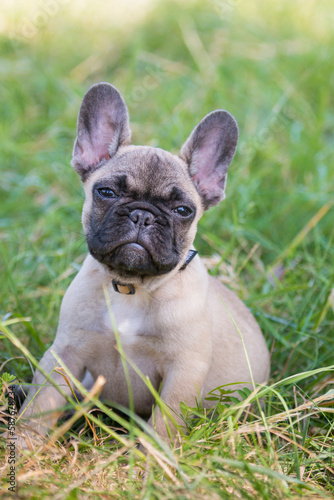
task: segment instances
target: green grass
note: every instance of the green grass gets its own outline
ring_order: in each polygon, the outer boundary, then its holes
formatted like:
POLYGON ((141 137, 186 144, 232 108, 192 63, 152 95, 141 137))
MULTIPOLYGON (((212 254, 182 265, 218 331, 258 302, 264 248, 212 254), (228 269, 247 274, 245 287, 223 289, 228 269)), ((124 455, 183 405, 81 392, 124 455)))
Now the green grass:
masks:
MULTIPOLYGON (((130 423, 115 441, 110 428, 114 414, 93 413, 96 436, 84 428, 85 420, 80 420, 46 452, 20 458, 17 464, 19 492, 22 498, 108 498, 131 497, 147 499, 286 498, 331 498, 334 493, 333 433, 334 287, 334 173, 332 156, 334 139, 333 63, 334 57, 333 8, 330 1, 260 2, 233 1, 199 2, 155 2, 144 13, 134 6, 113 16, 113 2, 106 12, 103 2, 59 3, 54 13, 45 15, 41 2, 22 3, 19 9, 7 8, 0 26, 1 134, 0 293, 4 335, 0 339, 0 366, 3 372, 14 373, 20 381, 31 381, 31 367, 21 355, 24 348, 38 360, 54 338, 62 296, 84 259, 86 248, 80 221, 83 193, 78 176, 69 165, 74 138, 77 113, 83 94, 90 84, 104 79, 118 86, 129 106, 134 143, 156 145, 177 152, 197 122, 208 112, 217 108, 227 108, 237 118, 240 128, 240 144, 229 174, 226 201, 203 216, 195 244, 201 255, 209 256, 210 270, 239 294, 256 315, 272 353, 271 389, 263 392, 263 414, 245 395, 241 406, 219 403, 213 416, 197 409, 197 420, 184 408, 190 433, 171 453, 130 423), (149 459, 139 458, 134 437, 151 442, 149 459)), ((0 467, 4 490, 7 468, 0 467)))

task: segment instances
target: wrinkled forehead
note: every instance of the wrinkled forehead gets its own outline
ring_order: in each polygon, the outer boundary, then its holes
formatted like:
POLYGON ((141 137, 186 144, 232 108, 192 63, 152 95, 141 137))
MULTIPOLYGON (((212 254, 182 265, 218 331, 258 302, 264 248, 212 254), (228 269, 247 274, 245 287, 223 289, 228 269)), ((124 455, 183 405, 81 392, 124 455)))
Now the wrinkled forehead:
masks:
POLYGON ((145 146, 127 146, 121 148, 108 162, 91 175, 85 184, 92 186, 98 181, 112 181, 115 179, 122 179, 126 184, 126 189, 141 194, 150 194, 152 197, 159 196, 169 197, 173 190, 177 187, 181 188, 193 197, 198 197, 197 192, 189 176, 186 164, 182 160, 168 152, 161 149, 145 146))

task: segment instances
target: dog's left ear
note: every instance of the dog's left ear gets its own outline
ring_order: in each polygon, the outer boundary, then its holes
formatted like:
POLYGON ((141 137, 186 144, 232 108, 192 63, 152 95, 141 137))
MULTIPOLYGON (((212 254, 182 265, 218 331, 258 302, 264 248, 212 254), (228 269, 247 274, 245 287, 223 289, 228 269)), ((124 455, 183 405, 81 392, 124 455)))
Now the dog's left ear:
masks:
POLYGON ((111 84, 102 82, 91 86, 84 97, 79 111, 77 125, 77 137, 74 144, 73 154, 71 163, 74 168, 81 176, 84 181, 91 171, 92 171, 105 160, 114 155, 120 146, 130 143, 131 133, 127 107, 123 98, 119 91, 111 84))
POLYGON ((190 175, 202 199, 203 205, 205 210, 221 201, 225 196, 225 191, 228 167, 234 156, 238 140, 238 126, 236 121, 230 113, 224 110, 216 110, 205 116, 202 120, 195 128, 183 146, 181 150, 180 156, 188 165, 190 175))

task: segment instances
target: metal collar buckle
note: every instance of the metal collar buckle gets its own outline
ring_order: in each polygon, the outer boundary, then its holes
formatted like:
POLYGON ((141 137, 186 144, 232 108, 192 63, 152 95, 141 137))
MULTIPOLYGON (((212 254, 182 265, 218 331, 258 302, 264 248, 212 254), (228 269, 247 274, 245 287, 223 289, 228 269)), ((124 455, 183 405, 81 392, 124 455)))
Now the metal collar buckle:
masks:
POLYGON ((112 281, 113 289, 117 292, 122 294, 131 295, 135 294, 135 290, 134 285, 130 284, 124 284, 117 281, 113 279, 112 281))

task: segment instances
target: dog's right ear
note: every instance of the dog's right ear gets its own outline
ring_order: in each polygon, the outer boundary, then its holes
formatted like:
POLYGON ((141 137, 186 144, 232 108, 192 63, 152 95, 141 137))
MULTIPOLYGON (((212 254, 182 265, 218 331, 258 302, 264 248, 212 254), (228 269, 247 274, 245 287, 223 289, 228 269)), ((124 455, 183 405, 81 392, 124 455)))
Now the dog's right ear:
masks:
POLYGON ((79 111, 77 125, 77 137, 75 141, 71 163, 73 167, 80 175, 83 182, 91 172, 102 164, 109 158, 114 155, 119 147, 130 143, 131 135, 128 112, 127 107, 123 98, 119 91, 112 84, 101 82, 90 87, 84 97, 79 111))

